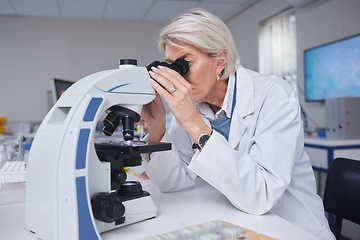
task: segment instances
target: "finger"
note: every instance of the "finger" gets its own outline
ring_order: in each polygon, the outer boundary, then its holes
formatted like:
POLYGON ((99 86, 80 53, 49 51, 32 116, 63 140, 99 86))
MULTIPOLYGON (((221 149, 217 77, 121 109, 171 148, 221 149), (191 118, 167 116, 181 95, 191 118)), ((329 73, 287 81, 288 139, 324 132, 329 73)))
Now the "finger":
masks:
POLYGON ((159 85, 165 89, 170 93, 172 93, 175 86, 171 81, 162 75, 157 73, 154 71, 150 71, 149 73, 153 80, 155 80, 159 85))
POLYGON ((183 88, 184 87, 188 88, 191 87, 190 83, 185 79, 180 74, 173 70, 169 68, 161 66, 158 66, 158 68, 153 70, 155 73, 162 76, 166 79, 170 79, 173 84, 174 85, 179 89, 183 88))
POLYGON ((167 89, 166 89, 156 81, 153 79, 151 79, 151 84, 157 93, 162 97, 168 102, 169 101, 172 96, 173 98, 172 93, 171 95, 167 89))

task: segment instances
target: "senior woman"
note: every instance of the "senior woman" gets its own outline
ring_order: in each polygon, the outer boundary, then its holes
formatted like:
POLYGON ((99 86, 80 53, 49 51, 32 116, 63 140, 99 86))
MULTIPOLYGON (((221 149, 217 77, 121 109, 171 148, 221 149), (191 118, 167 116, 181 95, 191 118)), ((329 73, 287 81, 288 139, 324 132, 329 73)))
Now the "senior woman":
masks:
POLYGON ((189 62, 190 70, 184 77, 169 68, 160 66, 151 68, 152 85, 157 92, 157 96, 154 101, 144 107, 142 115, 148 126, 147 142, 172 142, 172 151, 152 153, 144 164, 148 175, 163 192, 177 191, 194 185, 198 175, 227 197, 235 207, 245 212, 258 215, 271 212, 280 216, 323 239, 334 239, 324 215, 322 200, 317 196, 314 175, 309 159, 304 150, 302 121, 296 94, 287 81, 277 77, 260 75, 241 66, 239 62, 239 57, 231 34, 225 24, 213 14, 200 9, 194 9, 176 18, 161 31, 159 49, 165 53, 166 60, 169 64, 179 58, 183 58, 189 62), (167 102, 174 116, 170 129, 166 131, 165 109, 160 96, 167 102))

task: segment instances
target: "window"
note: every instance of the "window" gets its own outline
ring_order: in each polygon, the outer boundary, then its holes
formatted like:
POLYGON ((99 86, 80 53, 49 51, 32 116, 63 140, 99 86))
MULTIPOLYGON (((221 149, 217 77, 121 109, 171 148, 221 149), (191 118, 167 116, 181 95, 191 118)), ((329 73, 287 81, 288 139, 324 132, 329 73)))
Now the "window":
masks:
POLYGON ((291 8, 275 16, 263 21, 260 23, 259 46, 259 72, 268 75, 277 75, 291 82, 291 83, 296 90, 297 82, 297 77, 296 66, 297 62, 296 45, 296 20, 294 8, 291 8))

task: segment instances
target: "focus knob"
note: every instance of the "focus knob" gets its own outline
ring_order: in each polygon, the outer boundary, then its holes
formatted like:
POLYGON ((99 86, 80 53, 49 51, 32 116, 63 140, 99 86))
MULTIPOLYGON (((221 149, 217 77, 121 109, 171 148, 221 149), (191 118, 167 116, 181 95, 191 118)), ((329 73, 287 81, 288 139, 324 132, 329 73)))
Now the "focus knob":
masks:
POLYGON ((98 193, 93 196, 91 200, 92 207, 94 216, 97 220, 109 223, 116 221, 120 219, 121 219, 125 212, 125 208, 121 201, 119 197, 115 194, 105 193, 106 192, 102 193, 98 193))

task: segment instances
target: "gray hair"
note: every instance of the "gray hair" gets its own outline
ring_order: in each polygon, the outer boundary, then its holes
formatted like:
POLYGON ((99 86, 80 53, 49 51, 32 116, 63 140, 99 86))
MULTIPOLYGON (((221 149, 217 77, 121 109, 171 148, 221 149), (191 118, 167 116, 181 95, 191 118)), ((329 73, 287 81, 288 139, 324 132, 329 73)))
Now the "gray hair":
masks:
POLYGON ((234 74, 240 63, 240 59, 232 36, 229 30, 223 21, 213 14, 202 9, 195 8, 184 14, 177 17, 171 21, 168 25, 164 27, 160 33, 158 47, 160 52, 165 52, 165 44, 171 44, 180 47, 174 41, 178 40, 179 41, 184 42, 199 49, 211 57, 217 57, 225 48, 228 53, 226 64, 220 77, 221 80, 229 79, 230 74, 234 74))

